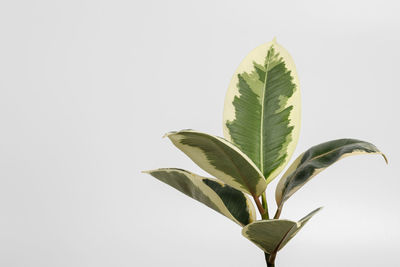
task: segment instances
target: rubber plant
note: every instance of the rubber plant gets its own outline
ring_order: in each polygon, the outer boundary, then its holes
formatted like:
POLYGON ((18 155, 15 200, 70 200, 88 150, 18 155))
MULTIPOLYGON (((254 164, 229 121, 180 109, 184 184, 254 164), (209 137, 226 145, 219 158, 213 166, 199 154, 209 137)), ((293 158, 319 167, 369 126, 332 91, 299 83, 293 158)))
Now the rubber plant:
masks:
POLYGON ((298 190, 317 174, 344 157, 359 154, 381 154, 386 161, 386 157, 371 143, 355 139, 338 139, 315 145, 297 157, 281 177, 275 192, 277 208, 274 217, 269 212, 266 195, 267 185, 278 176, 288 163, 295 149, 299 136, 301 103, 299 82, 293 59, 283 47, 274 40, 256 48, 248 54, 238 67, 229 85, 225 101, 223 120, 224 138, 192 130, 175 131, 166 134, 172 143, 200 167, 215 178, 203 177, 185 170, 174 168, 162 168, 145 172, 180 191, 188 196, 197 200, 225 216, 242 227, 242 235, 264 251, 267 266, 275 266, 276 255, 321 208, 316 209, 298 221, 280 219, 280 215, 286 201, 298 190), (257 219, 253 200, 260 215, 260 220, 257 219))

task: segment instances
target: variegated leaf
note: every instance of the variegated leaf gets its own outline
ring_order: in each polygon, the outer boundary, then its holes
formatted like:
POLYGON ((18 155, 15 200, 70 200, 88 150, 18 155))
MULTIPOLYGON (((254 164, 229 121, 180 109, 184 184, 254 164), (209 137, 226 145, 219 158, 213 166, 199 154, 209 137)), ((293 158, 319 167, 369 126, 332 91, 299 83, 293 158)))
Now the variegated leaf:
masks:
POLYGON ((278 219, 268 220, 263 220, 254 222, 244 227, 242 231, 243 236, 248 239, 264 251, 265 253, 274 255, 288 243, 298 232, 317 212, 321 210, 321 208, 318 208, 303 218, 298 222, 287 220, 278 219))
POLYGON ((293 153, 297 143, 300 127, 300 110, 301 104, 299 84, 294 62, 288 52, 274 40, 258 47, 249 53, 239 66, 232 79, 228 89, 225 101, 223 121, 224 133, 225 138, 239 147, 245 154, 249 156, 262 172, 268 183, 278 175, 288 162, 293 153))
POLYGON ((377 147, 370 143, 354 139, 339 139, 319 144, 312 147, 303 153, 295 160, 282 177, 279 182, 276 189, 276 200, 278 207, 282 207, 283 203, 306 183, 317 174, 325 169, 337 161, 347 156, 359 154, 381 154, 387 162, 386 157, 381 153, 377 147))
POLYGON ((174 145, 182 151, 204 170, 229 185, 241 191, 246 192, 254 196, 258 196, 266 190, 266 183, 262 174, 254 163, 242 152, 235 146, 226 140, 222 138, 191 130, 183 130, 178 132, 171 132, 166 135, 171 140, 174 145))
POLYGON ((322 210, 323 207, 319 207, 298 221, 296 227, 292 229, 291 230, 287 235, 285 239, 282 242, 278 250, 282 249, 293 237, 297 234, 312 217, 321 210, 322 210))
POLYGON ((195 199, 225 216, 235 222, 242 226, 244 226, 252 222, 256 219, 255 214, 255 209, 249 198, 240 191, 233 188, 214 179, 200 176, 184 170, 173 168, 165 168, 148 171, 145 171, 159 180, 171 186, 192 198, 195 199))

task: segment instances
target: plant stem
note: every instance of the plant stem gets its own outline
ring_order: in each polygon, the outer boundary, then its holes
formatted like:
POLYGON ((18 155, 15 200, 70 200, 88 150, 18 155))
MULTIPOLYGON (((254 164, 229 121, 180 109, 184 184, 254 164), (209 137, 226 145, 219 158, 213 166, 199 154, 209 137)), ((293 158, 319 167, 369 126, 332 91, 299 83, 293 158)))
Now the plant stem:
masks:
POLYGON ((276 252, 275 252, 271 254, 267 263, 267 266, 270 267, 270 266, 274 267, 275 265, 276 252))
POLYGON ((262 204, 261 204, 260 200, 256 195, 252 194, 252 196, 254 200, 261 215, 262 217, 263 215, 264 213, 265 215, 265 211, 262 204))
MULTIPOLYGON (((259 197, 255 196, 257 195, 252 195, 255 202, 257 206, 261 216, 263 220, 267 220, 269 219, 268 204, 266 198, 266 192, 263 192, 261 196, 262 202, 261 204, 259 197)), ((268 267, 275 267, 275 266, 274 262, 271 262, 270 259, 270 255, 266 253, 264 253, 267 266, 268 267)))
POLYGON ((264 214, 261 214, 262 218, 263 219, 268 220, 269 218, 268 206, 266 198, 266 194, 265 191, 262 195, 262 205, 264 209, 264 214))
POLYGON ((268 267, 275 267, 275 266, 274 262, 270 262, 270 255, 266 253, 263 254, 265 254, 265 258, 267 266, 268 267))
POLYGON ((279 219, 282 209, 282 206, 278 206, 277 210, 274 216, 274 219, 279 219))

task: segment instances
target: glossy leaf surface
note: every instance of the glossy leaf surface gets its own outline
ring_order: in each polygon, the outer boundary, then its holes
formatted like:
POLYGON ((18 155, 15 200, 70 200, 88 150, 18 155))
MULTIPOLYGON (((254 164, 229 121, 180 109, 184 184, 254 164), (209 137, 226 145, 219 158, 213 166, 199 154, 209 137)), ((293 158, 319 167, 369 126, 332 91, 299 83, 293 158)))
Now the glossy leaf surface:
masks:
POLYGON ((225 102, 223 121, 225 138, 239 147, 260 169, 268 183, 275 178, 288 162, 296 146, 300 128, 300 109, 301 105, 299 83, 294 63, 288 52, 274 40, 255 49, 242 61, 235 73, 229 86, 225 102))
POLYGON ((173 187, 188 196, 202 203, 220 213, 243 227, 255 220, 255 210, 253 205, 247 196, 240 191, 218 181, 214 179, 200 176, 184 170, 172 168, 165 168, 148 171, 145 172, 148 173, 159 180, 173 187))
POLYGON ((231 143, 224 139, 219 137, 191 130, 184 130, 177 132, 171 132, 166 135, 172 142, 175 146, 185 153, 189 157, 200 167, 210 174, 227 184, 241 191, 258 196, 263 193, 266 187, 266 182, 263 176, 257 167, 247 156, 231 143))
POLYGON ((282 177, 279 182, 276 189, 276 195, 275 195, 278 206, 282 206, 284 202, 305 184, 317 174, 324 170, 331 165, 341 159, 348 156, 360 154, 381 154, 386 161, 386 157, 379 151, 379 149, 372 144, 364 141, 353 139, 339 139, 319 144, 312 147, 302 154, 295 160, 282 177))
POLYGON ((244 227, 242 231, 243 236, 244 236, 260 248, 267 254, 272 254, 276 253, 286 245, 298 232, 317 212, 321 210, 321 208, 318 208, 297 222, 294 221, 278 219, 257 221, 250 224, 244 227))

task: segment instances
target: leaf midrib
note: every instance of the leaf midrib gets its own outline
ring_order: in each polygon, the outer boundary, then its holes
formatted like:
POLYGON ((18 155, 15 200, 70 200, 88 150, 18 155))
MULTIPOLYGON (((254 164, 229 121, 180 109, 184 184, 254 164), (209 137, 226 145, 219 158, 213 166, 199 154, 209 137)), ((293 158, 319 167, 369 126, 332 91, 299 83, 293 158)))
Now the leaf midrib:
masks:
POLYGON ((264 146, 263 141, 264 127, 264 111, 265 101, 267 86, 268 73, 270 62, 270 58, 271 54, 272 53, 268 52, 267 59, 267 63, 265 67, 266 67, 264 82, 264 89, 262 92, 261 112, 261 116, 260 131, 260 147, 259 151, 260 155, 260 170, 263 175, 264 175, 264 159, 263 150, 264 146))
POLYGON ((273 253, 270 254, 277 253, 279 250, 279 248, 283 242, 284 242, 286 238, 292 230, 293 229, 296 227, 297 227, 297 223, 295 223, 285 234, 281 240, 277 245, 273 252, 273 253))

